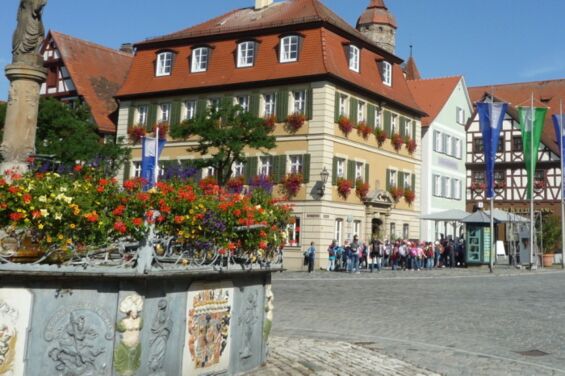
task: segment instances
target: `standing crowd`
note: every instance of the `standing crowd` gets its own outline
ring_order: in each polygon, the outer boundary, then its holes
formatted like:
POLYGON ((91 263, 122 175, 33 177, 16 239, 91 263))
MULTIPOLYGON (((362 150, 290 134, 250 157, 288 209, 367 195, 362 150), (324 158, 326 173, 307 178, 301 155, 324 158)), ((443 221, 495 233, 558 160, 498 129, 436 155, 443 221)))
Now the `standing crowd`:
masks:
MULTIPOLYGON (((418 270, 449 267, 465 267, 465 244, 463 238, 454 240, 450 238, 442 238, 434 242, 423 242, 409 240, 383 241, 375 239, 368 243, 359 241, 358 236, 354 236, 351 242, 346 240, 342 246, 333 241, 327 249, 328 257, 328 271, 346 271, 350 273, 360 273, 361 269, 375 270, 379 271, 385 268, 390 268, 394 270, 407 270, 418 271, 418 270)), ((308 257, 309 272, 313 271, 313 264, 315 253, 314 245, 312 244, 305 254, 305 258, 308 257)))

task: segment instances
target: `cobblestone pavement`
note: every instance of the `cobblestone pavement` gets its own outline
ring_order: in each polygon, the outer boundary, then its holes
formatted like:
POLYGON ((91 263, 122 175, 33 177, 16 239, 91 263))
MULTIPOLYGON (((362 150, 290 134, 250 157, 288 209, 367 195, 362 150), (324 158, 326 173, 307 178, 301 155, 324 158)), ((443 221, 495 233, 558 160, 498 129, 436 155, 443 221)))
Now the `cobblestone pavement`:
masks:
POLYGON ((330 341, 317 339, 277 337, 271 337, 270 342, 270 352, 268 365, 249 374, 255 376, 311 375, 322 376, 330 376, 334 375, 349 376, 439 376, 435 373, 419 369, 407 363, 385 355, 371 343, 352 344, 338 341, 330 341))
MULTIPOLYGON (((352 274, 317 271, 313 274, 285 272, 273 276, 273 288, 275 296, 275 317, 272 335, 289 340, 303 338, 366 344, 382 354, 443 375, 565 375, 565 273, 559 269, 530 271, 498 267, 493 275, 486 269, 466 269, 422 271, 414 272, 406 271, 352 274)), ((290 362, 290 351, 282 339, 275 341, 273 349, 273 363, 287 355, 290 362)), ((345 366, 342 374, 349 374, 345 366)))

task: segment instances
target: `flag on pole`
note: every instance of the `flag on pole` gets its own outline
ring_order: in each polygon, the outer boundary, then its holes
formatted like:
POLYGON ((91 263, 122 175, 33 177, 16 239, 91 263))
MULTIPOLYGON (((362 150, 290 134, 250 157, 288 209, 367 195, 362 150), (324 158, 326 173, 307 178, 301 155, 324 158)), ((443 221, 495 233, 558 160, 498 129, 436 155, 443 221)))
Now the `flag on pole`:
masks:
MULTIPOLYGON (((565 148, 565 132, 563 132, 563 128, 565 125, 565 114, 559 114, 561 115, 554 114, 552 117, 555 130, 555 133, 561 155, 562 164, 562 171, 563 169, 563 160, 565 148)), ((562 192, 565 192, 565 180, 563 177, 563 170, 562 172, 562 192)))
POLYGON ((535 174, 539 146, 546 116, 547 108, 539 107, 518 107, 519 119, 522 136, 522 140, 524 155, 524 161, 527 173, 528 182, 527 189, 527 198, 531 200, 531 186, 533 183, 533 174, 535 174))
POLYGON ((509 104, 501 102, 491 103, 493 102, 479 102, 477 105, 477 110, 479 114, 479 119, 483 142, 483 148, 486 166, 486 198, 492 198, 494 195, 494 167, 499 140, 500 133, 502 128, 502 124, 509 104))
POLYGON ((145 181, 144 189, 150 189, 155 185, 158 168, 158 159, 165 145, 166 141, 163 139, 156 140, 156 138, 150 137, 144 137, 142 144, 141 178, 145 181))

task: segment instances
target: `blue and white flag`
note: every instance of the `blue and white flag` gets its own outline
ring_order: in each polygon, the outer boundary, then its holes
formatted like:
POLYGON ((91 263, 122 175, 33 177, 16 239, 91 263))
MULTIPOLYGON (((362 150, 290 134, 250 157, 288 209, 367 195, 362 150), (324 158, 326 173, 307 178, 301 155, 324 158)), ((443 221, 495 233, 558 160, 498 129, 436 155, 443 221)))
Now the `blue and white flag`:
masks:
POLYGON ((499 142, 499 138, 504 118, 509 104, 500 102, 495 103, 483 102, 479 102, 477 105, 477 109, 479 116, 480 128, 482 133, 484 154, 486 166, 486 198, 490 198, 494 197, 494 166, 499 142))
POLYGON ((158 173, 158 163, 159 157, 167 141, 163 139, 156 140, 156 138, 148 137, 144 137, 142 144, 141 178, 145 181, 144 189, 150 189, 156 184, 158 173))
POLYGON ((555 133, 561 155, 562 182, 562 192, 565 192, 565 180, 563 177, 563 162, 565 147, 565 132, 563 132, 563 128, 565 125, 565 114, 559 114, 561 115, 554 114, 552 117, 555 130, 555 133))

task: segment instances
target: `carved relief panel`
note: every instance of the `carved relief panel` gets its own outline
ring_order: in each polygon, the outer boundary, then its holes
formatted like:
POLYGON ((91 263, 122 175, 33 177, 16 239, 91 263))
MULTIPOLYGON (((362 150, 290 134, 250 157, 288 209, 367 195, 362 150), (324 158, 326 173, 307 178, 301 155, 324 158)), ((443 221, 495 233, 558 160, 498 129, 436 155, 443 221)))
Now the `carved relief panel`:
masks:
POLYGON ((20 289, 2 288, 0 291, 0 376, 17 376, 24 375, 24 363, 25 347, 32 303, 32 293, 26 289, 20 289))

